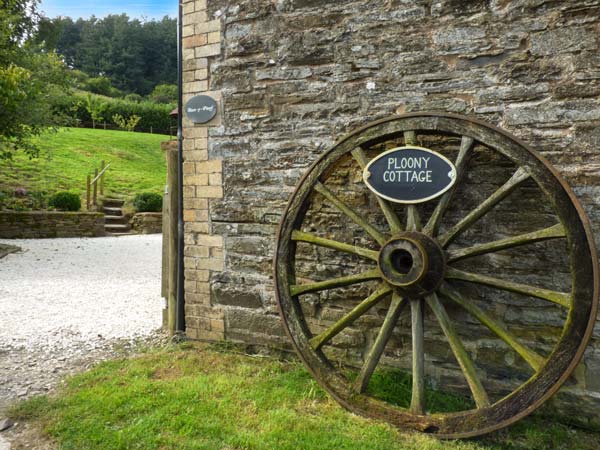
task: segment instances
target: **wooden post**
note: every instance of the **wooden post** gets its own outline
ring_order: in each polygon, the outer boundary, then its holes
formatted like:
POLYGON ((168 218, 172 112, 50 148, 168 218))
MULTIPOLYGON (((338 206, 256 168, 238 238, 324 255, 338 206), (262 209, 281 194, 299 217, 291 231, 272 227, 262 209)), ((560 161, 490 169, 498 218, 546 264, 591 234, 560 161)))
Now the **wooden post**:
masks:
POLYGON ((98 169, 96 168, 94 172, 94 180, 95 180, 93 184, 93 206, 97 206, 97 194, 98 180, 96 179, 98 176, 98 169))
MULTIPOLYGON (((165 185, 162 210, 162 264, 161 287, 161 295, 163 298, 168 299, 168 288, 169 268, 168 264, 169 246, 169 197, 168 186, 165 185)), ((167 322, 165 318, 163 323, 163 327, 167 327, 167 322)), ((167 157, 166 152, 164 157, 167 157)))
POLYGON ((105 167, 105 162, 103 159, 101 162, 101 166, 100 171, 101 169, 102 174, 99 181, 100 181, 99 192, 100 190, 100 196, 104 197, 104 179, 105 175, 103 171, 104 171, 105 167))
POLYGON ((90 199, 91 193, 91 175, 88 174, 87 176, 86 187, 86 200, 87 210, 90 211, 91 203, 91 197, 90 199))
POLYGON ((177 150, 168 149, 167 152, 167 178, 169 197, 169 216, 168 237, 169 241, 168 248, 168 312, 168 330, 171 336, 175 333, 176 329, 177 301, 178 275, 177 271, 178 251, 178 199, 179 195, 178 184, 178 157, 177 150))

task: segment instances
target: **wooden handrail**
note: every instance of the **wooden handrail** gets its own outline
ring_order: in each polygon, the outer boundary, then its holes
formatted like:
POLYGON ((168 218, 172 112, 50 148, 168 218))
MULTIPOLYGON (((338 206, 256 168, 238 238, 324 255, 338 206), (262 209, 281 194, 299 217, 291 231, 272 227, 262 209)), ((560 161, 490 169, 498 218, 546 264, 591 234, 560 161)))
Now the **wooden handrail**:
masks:
POLYGON ((105 172, 110 166, 110 163, 106 165, 98 174, 91 182, 93 184, 97 182, 98 180, 105 172))
POLYGON ((104 194, 104 175, 107 170, 110 166, 110 163, 105 165, 105 161, 101 161, 101 167, 99 172, 97 168, 94 169, 94 176, 93 181, 91 175, 87 174, 86 185, 86 200, 87 210, 90 211, 92 206, 97 206, 97 200, 98 190, 100 191, 100 195, 103 196, 104 194))

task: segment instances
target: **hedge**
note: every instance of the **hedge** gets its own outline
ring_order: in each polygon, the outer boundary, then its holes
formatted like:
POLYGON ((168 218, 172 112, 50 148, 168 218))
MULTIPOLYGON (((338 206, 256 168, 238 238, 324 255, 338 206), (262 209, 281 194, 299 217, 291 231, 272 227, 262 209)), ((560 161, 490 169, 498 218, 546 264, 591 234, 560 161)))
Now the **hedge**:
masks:
MULTIPOLYGON (((112 124, 112 118, 116 113, 126 118, 135 114, 142 118, 135 131, 150 132, 168 134, 171 127, 175 124, 175 120, 169 115, 175 106, 167 104, 160 104, 147 101, 138 102, 121 99, 116 99, 100 96, 102 102, 107 105, 103 115, 105 122, 112 124)), ((84 98, 87 93, 78 93, 72 96, 66 96, 59 98, 53 100, 53 108, 58 111, 63 115, 71 117, 75 123, 91 123, 92 119, 85 107, 85 103, 84 98)))

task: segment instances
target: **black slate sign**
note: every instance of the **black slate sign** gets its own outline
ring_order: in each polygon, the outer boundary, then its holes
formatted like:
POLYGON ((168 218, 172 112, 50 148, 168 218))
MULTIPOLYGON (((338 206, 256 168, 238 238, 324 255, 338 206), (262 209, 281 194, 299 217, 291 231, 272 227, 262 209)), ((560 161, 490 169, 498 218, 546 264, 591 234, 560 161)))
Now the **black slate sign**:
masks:
POLYGON ((185 105, 185 112, 187 117, 194 123, 207 123, 215 117, 217 113, 217 102, 212 97, 205 95, 199 95, 191 98, 185 105))
POLYGON ((456 179, 456 168, 447 158, 431 150, 414 146, 407 146, 393 149, 380 154, 368 163, 363 172, 363 178, 368 188, 377 195, 393 202, 410 204, 424 202, 434 198, 442 194, 452 187, 456 179))

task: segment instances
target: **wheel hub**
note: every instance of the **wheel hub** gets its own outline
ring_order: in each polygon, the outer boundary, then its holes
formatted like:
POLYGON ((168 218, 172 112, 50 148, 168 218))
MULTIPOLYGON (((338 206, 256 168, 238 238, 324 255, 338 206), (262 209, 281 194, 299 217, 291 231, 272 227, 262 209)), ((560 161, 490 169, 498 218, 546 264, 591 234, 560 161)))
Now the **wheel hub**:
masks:
POLYGON ((433 292, 437 289, 443 279, 446 264, 443 251, 436 241, 423 233, 415 232, 403 232, 385 243, 380 251, 378 261, 380 270, 384 279, 400 293, 413 298, 424 296, 433 292))

